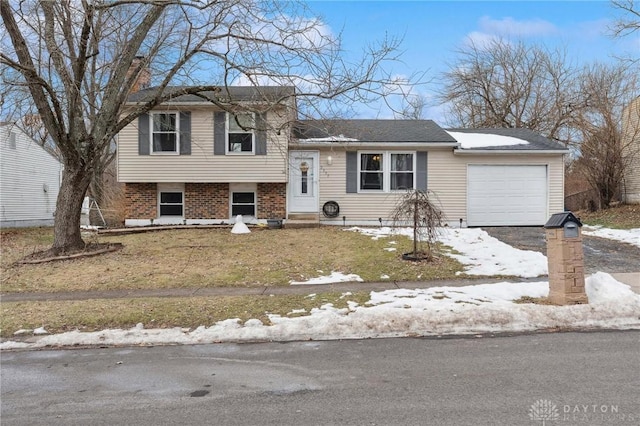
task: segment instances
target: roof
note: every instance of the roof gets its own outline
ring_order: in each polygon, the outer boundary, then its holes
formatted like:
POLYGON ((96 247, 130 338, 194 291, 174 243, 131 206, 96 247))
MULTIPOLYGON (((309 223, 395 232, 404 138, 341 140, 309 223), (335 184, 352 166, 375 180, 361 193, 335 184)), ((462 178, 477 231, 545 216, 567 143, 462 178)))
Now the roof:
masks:
MULTIPOLYGON (((248 86, 220 86, 218 91, 204 91, 197 95, 194 94, 178 95, 166 103, 208 103, 210 98, 222 102, 245 101, 274 101, 284 97, 289 97, 295 94, 295 88, 288 86, 262 86, 258 87, 248 86)), ((159 87, 152 87, 130 94, 127 101, 131 103, 145 102, 158 95, 159 87)), ((169 94, 198 86, 169 86, 164 89, 164 93, 169 94)))
POLYGON ((355 140, 362 142, 416 143, 423 142, 439 142, 453 144, 457 141, 446 132, 432 120, 390 120, 354 119, 352 120, 302 120, 295 123, 293 131, 294 137, 303 140, 355 140))
POLYGON ((544 226, 544 228, 550 229, 557 228, 562 228, 568 222, 572 222, 577 223, 579 227, 583 227, 581 221, 569 211, 564 211, 566 212, 556 213, 552 215, 544 226))
POLYGON ((526 142, 521 144, 500 145, 492 146, 485 146, 474 148, 465 148, 465 150, 471 151, 476 150, 489 151, 493 150, 498 151, 502 151, 506 150, 515 151, 548 150, 552 151, 556 150, 560 152, 566 151, 568 149, 558 142, 549 139, 532 130, 524 128, 492 128, 470 129, 453 128, 446 130, 452 132, 496 135, 520 139, 526 142))

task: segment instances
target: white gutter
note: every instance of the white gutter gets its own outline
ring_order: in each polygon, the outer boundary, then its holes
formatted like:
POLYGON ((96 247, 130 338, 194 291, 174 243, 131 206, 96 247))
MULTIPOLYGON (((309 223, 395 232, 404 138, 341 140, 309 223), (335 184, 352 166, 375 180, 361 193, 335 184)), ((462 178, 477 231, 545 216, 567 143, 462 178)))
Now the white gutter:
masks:
POLYGON ((537 150, 533 149, 521 150, 508 150, 506 149, 496 150, 468 149, 454 149, 454 155, 462 155, 485 154, 566 154, 570 152, 568 149, 554 150, 537 150))
POLYGON ((313 141, 309 142, 297 141, 291 141, 290 146, 309 147, 329 147, 333 146, 366 147, 382 146, 385 147, 410 148, 437 147, 458 147, 460 143, 454 142, 388 142, 380 141, 376 142, 362 141, 343 141, 338 140, 334 141, 313 141))

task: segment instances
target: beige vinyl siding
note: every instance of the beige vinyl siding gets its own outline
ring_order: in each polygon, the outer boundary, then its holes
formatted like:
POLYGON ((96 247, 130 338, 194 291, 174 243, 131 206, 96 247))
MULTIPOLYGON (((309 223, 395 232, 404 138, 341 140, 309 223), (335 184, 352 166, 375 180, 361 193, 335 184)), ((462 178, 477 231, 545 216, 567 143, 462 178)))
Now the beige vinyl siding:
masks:
MULTIPOLYGON (((517 155, 453 155, 451 148, 430 148, 427 155, 427 188, 433 191, 445 214, 447 222, 455 225, 461 217, 466 222, 467 206, 466 172, 468 164, 519 165, 547 165, 549 179, 549 214, 563 211, 564 195, 564 166, 562 154, 540 155, 531 154, 517 155)), ((376 221, 381 217, 384 224, 388 224, 391 213, 398 197, 398 193, 346 193, 346 154, 344 150, 321 150, 320 155, 320 209, 328 200, 336 201, 340 207, 339 217, 334 219, 323 218, 324 221, 342 222, 344 215, 347 221, 376 221), (328 165, 327 156, 332 156, 332 164, 328 165)))
POLYGON ((546 165, 548 176, 548 215, 564 211, 564 162, 562 154, 501 154, 453 155, 449 150, 431 150, 428 157, 428 188, 434 191, 440 201, 449 222, 455 222, 462 218, 466 223, 467 209, 467 168, 468 164, 487 165, 546 165))
POLYGON ((427 188, 433 192, 438 200, 448 222, 453 222, 457 221, 461 218, 466 221, 467 184, 466 175, 466 163, 461 161, 453 155, 453 149, 430 150, 428 154, 427 183, 427 188))
MULTIPOLYGON (((320 151, 320 186, 319 190, 320 198, 320 210, 327 201, 336 201, 340 207, 340 212, 337 218, 331 219, 320 217, 325 221, 334 221, 342 223, 343 215, 347 221, 378 221, 378 218, 382 218, 385 225, 389 223, 391 213, 400 193, 388 192, 346 193, 346 152, 342 150, 320 151), (327 156, 332 156, 332 164, 328 165, 327 156)), ((367 149, 367 151, 375 151, 375 149, 367 149)), ((384 149, 383 150, 393 152, 393 150, 384 149)), ((412 150, 397 150, 404 152, 412 150)))
MULTIPOLYGON (((120 132, 118 139, 118 181, 123 182, 208 182, 216 183, 233 182, 243 183, 256 182, 287 182, 286 161, 287 131, 282 131, 280 135, 272 131, 267 132, 267 155, 214 155, 213 140, 214 129, 213 124, 214 111, 209 108, 195 107, 191 108, 181 107, 182 111, 191 111, 191 155, 138 155, 138 129, 136 120, 120 132)), ((275 112, 269 112, 267 120, 277 119, 275 112)))
POLYGON ((623 142, 625 149, 625 153, 631 160, 626 169, 624 185, 625 197, 625 201, 629 203, 640 203, 640 97, 638 97, 625 109, 623 117, 623 142))

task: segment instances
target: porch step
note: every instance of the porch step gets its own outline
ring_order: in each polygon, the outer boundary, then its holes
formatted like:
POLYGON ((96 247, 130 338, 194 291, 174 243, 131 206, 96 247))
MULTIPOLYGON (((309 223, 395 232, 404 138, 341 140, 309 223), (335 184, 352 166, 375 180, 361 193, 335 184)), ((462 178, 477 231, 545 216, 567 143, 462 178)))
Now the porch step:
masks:
POLYGON ((300 220, 315 221, 319 221, 319 213, 289 213, 287 219, 290 220, 300 220))
POLYGON ((289 229, 308 228, 314 228, 320 226, 319 217, 319 213, 290 213, 285 223, 284 227, 289 229))
POLYGON ((316 228, 320 226, 319 220, 310 220, 288 219, 284 225, 284 229, 291 229, 312 228, 316 228))

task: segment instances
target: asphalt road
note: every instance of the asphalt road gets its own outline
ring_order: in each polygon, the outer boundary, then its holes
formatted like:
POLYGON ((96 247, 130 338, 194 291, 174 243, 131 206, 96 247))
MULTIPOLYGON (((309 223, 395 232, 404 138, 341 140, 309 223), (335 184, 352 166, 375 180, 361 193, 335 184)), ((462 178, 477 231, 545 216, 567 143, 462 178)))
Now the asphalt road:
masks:
POLYGON ((544 418, 547 425, 623 425, 640 423, 640 332, 599 332, 595 333, 558 333, 497 337, 482 337, 439 339, 388 339, 341 341, 87 349, 1 353, 1 425, 344 425, 541 425, 544 418))

